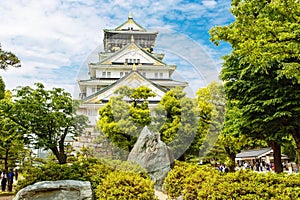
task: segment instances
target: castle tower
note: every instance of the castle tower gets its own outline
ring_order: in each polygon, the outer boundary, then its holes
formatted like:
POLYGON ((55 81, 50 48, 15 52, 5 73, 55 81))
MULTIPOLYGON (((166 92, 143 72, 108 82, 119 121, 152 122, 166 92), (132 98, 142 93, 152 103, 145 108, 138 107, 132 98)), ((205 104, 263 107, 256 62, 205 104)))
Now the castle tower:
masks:
POLYGON ((130 13, 126 21, 115 29, 104 29, 104 51, 99 53, 99 62, 88 64, 89 70, 89 79, 85 80, 78 80, 80 91, 80 98, 83 102, 77 112, 83 114, 89 117, 91 127, 95 126, 98 119, 98 110, 108 102, 110 98, 119 87, 125 85, 133 88, 141 86, 146 86, 156 93, 155 97, 148 99, 150 107, 154 107, 169 89, 177 86, 186 87, 187 83, 174 80, 171 77, 176 68, 176 65, 169 65, 163 62, 164 54, 158 54, 154 53, 155 42, 159 32, 154 32, 148 31, 138 24, 133 18, 130 13))

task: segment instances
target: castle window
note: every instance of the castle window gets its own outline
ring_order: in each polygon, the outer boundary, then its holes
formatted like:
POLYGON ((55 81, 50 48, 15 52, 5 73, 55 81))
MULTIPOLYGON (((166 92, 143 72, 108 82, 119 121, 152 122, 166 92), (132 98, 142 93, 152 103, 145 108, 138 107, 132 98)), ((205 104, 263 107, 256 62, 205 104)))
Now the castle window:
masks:
POLYGON ((120 72, 120 77, 123 77, 124 76, 124 72, 120 72))
POLYGON ((125 63, 128 63, 128 59, 125 59, 125 63))
POLYGON ((106 72, 102 72, 102 77, 106 77, 106 72))
POLYGON ((97 110, 93 110, 89 109, 88 111, 88 115, 91 116, 97 116, 98 112, 97 110))
POLYGON ((158 74, 159 73, 155 72, 155 78, 158 78, 158 74))
POLYGON ((137 63, 139 64, 140 63, 140 59, 137 59, 137 63))
POLYGON ((163 74, 164 73, 160 72, 160 78, 163 78, 163 74))
POLYGON ((111 72, 107 72, 107 77, 110 78, 111 76, 111 72))

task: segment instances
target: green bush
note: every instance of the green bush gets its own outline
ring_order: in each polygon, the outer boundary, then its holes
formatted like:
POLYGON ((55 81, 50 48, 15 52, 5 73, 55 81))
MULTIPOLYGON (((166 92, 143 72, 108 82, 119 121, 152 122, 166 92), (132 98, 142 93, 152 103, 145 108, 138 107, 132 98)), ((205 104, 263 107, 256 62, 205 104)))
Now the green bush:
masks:
POLYGON ((72 164, 60 164, 51 162, 43 165, 34 167, 35 166, 28 167, 22 170, 22 174, 23 178, 18 180, 17 188, 16 189, 17 191, 29 185, 42 181, 46 181, 67 180, 73 180, 90 181, 91 174, 93 169, 95 165, 101 165, 101 163, 95 159, 89 159, 85 160, 77 161, 72 164))
POLYGON ((117 176, 124 182, 120 181, 116 190, 119 190, 120 188, 125 189, 125 194, 129 191, 136 196, 131 199, 152 199, 154 198, 149 198, 154 191, 154 186, 146 172, 146 170, 142 168, 138 165, 133 163, 112 160, 108 160, 100 159, 102 160, 92 159, 85 159, 83 160, 79 160, 71 164, 67 164, 49 163, 36 167, 29 167, 23 170, 23 179, 19 179, 18 184, 16 189, 17 191, 29 185, 42 181, 71 180, 90 181, 94 192, 97 188, 98 193, 95 193, 95 199, 103 199, 102 197, 98 197, 97 194, 102 194, 106 192, 104 189, 101 193, 100 191, 104 186, 107 187, 108 177, 110 180, 112 176, 117 176), (137 179, 132 181, 132 178, 137 179), (124 178, 120 176, 124 175, 124 178), (126 184, 123 187, 122 184, 126 184))
POLYGON ((300 176, 298 175, 279 174, 271 173, 259 173, 251 171, 239 171, 234 173, 220 174, 213 179, 203 183, 201 188, 198 192, 198 199, 300 199, 300 176))
POLYGON ((119 171, 113 171, 103 180, 102 184, 97 187, 95 192, 98 199, 110 199, 115 200, 113 199, 124 200, 152 200, 157 199, 155 195, 153 182, 149 179, 145 179, 140 175, 136 173, 131 172, 119 171))
POLYGON ((133 162, 127 161, 115 160, 101 159, 100 162, 108 166, 114 170, 130 172, 137 173, 141 175, 141 176, 145 178, 149 178, 149 177, 145 168, 142 167, 138 164, 133 162))
POLYGON ((251 199, 300 199, 300 175, 289 175, 284 173, 280 174, 270 173, 259 173, 251 171, 243 171, 243 170, 232 173, 222 173, 212 168, 204 167, 183 163, 176 162, 174 169, 169 173, 165 181, 165 188, 169 197, 174 199, 182 195, 184 200, 191 199, 251 199))
POLYGON ((171 198, 175 198, 179 197, 182 193, 184 189, 185 182, 185 178, 190 176, 198 170, 198 167, 195 165, 191 165, 184 162, 175 161, 175 165, 173 169, 168 174, 165 180, 164 189, 169 197, 171 198))

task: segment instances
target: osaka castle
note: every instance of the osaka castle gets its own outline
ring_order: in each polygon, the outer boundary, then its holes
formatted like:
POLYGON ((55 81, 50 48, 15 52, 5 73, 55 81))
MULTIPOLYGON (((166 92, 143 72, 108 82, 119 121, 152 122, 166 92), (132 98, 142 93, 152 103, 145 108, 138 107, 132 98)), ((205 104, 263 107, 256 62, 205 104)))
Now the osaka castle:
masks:
MULTIPOLYGON (((141 86, 145 86, 151 89, 157 96, 148 99, 150 108, 155 106, 161 99, 167 91, 174 87, 186 87, 189 83, 174 80, 171 78, 173 73, 176 69, 176 65, 169 65, 163 61, 164 54, 158 54, 154 52, 155 42, 159 32, 148 31, 145 29, 134 20, 130 13, 126 21, 114 29, 104 29, 104 37, 103 41, 104 51, 99 53, 99 61, 95 63, 88 63, 88 71, 89 79, 78 81, 80 92, 79 96, 82 101, 77 113, 84 114, 89 117, 91 127, 95 127, 98 117, 98 110, 106 104, 117 89, 122 86, 127 86, 131 88, 136 88, 141 86)), ((99 132, 91 129, 90 131, 91 136, 99 132)), ((82 144, 85 141, 78 141, 82 144)))

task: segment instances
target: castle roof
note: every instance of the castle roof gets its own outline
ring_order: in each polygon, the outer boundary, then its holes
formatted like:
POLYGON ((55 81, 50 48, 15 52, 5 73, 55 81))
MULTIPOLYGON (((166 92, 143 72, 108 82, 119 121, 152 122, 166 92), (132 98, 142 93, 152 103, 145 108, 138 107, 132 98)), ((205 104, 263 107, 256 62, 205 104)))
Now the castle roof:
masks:
POLYGON ((150 80, 145 77, 141 74, 135 69, 133 69, 130 73, 119 79, 110 85, 107 86, 95 93, 85 98, 84 101, 86 103, 98 103, 102 101, 103 100, 109 100, 111 96, 113 96, 115 91, 120 87, 123 86, 128 86, 132 88, 135 88, 141 86, 146 86, 156 93, 157 97, 153 97, 158 100, 160 100, 167 91, 166 89, 154 83, 150 80))
POLYGON ((168 65, 165 63, 159 58, 155 56, 151 53, 147 51, 134 42, 133 38, 131 42, 118 51, 115 52, 109 56, 105 58, 96 64, 104 64, 121 63, 119 62, 124 63, 124 62, 126 58, 124 57, 128 57, 129 54, 135 53, 135 55, 139 55, 144 58, 147 62, 152 64, 155 65, 168 65))
POLYGON ((146 32, 146 29, 145 29, 134 20, 131 13, 130 13, 128 17, 127 21, 126 21, 114 29, 105 29, 104 31, 110 32, 113 31, 131 31, 146 32))

